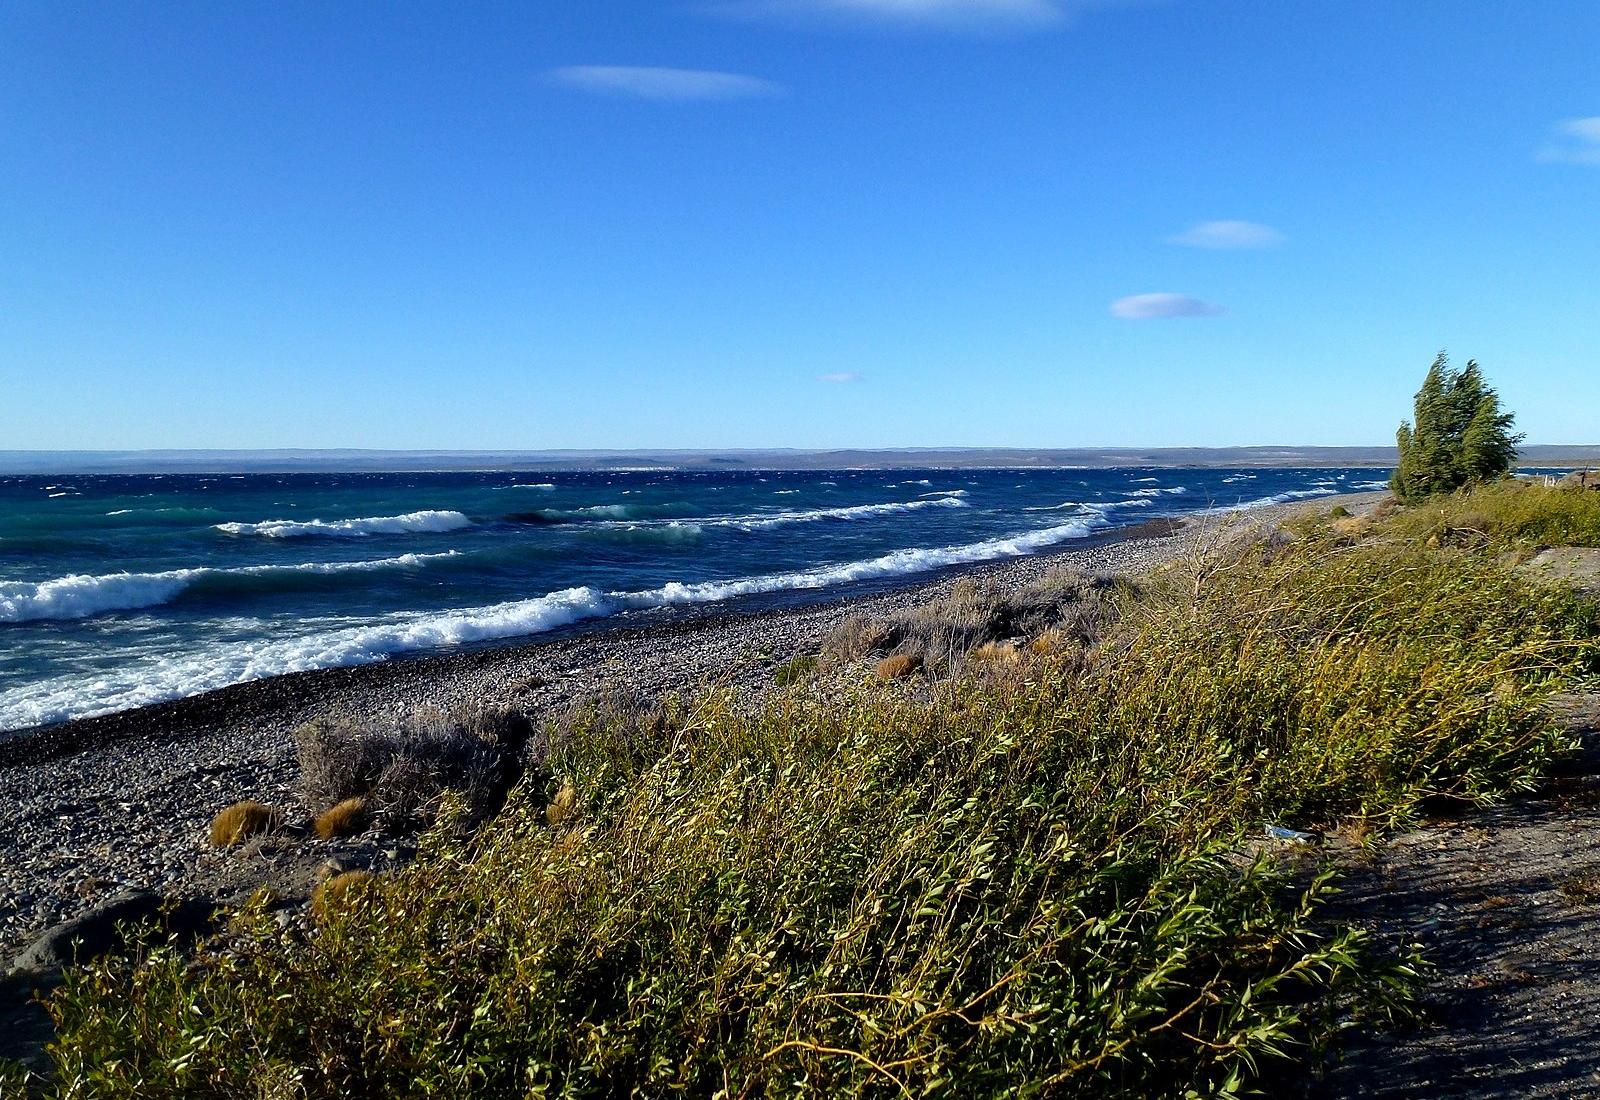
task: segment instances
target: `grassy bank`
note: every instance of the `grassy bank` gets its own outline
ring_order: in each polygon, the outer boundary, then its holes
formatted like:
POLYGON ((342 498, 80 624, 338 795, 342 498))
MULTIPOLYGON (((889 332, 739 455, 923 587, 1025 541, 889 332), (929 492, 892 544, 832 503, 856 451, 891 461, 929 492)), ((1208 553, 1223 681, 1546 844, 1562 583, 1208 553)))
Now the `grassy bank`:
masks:
MULTIPOLYGON (((1600 669, 1600 608, 1562 589, 1534 587, 1504 568, 1504 549, 1537 525, 1508 521, 1487 546, 1433 537, 1416 510, 1356 530, 1318 521, 1297 535, 1207 548, 1139 588, 1056 584, 1081 595, 1051 618, 993 617, 1048 644, 985 644, 961 660, 944 633, 922 672, 886 682, 868 673, 873 659, 795 665, 783 695, 758 713, 716 694, 658 712, 606 712, 565 726, 498 816, 465 839, 442 822, 411 867, 387 877, 349 880, 319 899, 316 918, 282 927, 262 904, 196 959, 163 947, 76 971, 52 1004, 60 1026, 54 1093, 75 1096, 589 1096, 1230 1095, 1274 1080, 1351 1022, 1404 1009, 1409 968, 1316 917, 1327 882, 1288 875, 1248 844, 1266 825, 1393 824, 1433 801, 1483 802, 1532 786, 1566 746, 1541 711, 1548 694, 1600 669)), ((903 621, 865 634, 904 648, 911 628, 903 621)), ((1508 515, 1510 496, 1459 504, 1508 515)))

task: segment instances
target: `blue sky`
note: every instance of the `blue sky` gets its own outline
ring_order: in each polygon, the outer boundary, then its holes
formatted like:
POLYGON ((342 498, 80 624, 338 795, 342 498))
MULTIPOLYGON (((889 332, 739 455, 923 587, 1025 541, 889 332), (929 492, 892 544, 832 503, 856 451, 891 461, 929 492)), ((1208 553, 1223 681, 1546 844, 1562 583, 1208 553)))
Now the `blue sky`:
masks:
POLYGON ((1083 2, 1047 0, 541 0, 536 4, 206 3, 77 5, 11 0, 0 12, 0 448, 313 446, 500 448, 710 446, 1371 444, 1388 441, 1435 349, 1480 360, 1534 442, 1600 442, 1600 3, 1460 0, 1083 2))

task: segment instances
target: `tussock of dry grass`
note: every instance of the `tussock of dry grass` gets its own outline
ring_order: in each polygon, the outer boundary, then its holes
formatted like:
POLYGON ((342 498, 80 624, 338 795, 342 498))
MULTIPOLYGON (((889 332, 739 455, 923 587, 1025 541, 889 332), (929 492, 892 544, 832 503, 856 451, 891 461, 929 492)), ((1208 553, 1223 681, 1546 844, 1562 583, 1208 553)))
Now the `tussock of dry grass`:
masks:
POLYGON ((329 876, 314 887, 310 899, 310 909, 314 919, 321 923, 346 909, 351 901, 364 895, 376 878, 372 872, 364 870, 351 870, 329 876))
POLYGON ((565 784, 557 792, 545 809, 546 822, 552 826, 559 825, 572 817, 576 807, 576 789, 570 784, 565 784))
POLYGON ((277 831, 283 824, 282 814, 277 810, 253 800, 246 800, 232 804, 221 811, 213 818, 209 830, 210 843, 216 847, 228 847, 236 845, 251 837, 277 831))
POLYGON ((326 840, 357 835, 365 829, 369 820, 367 802, 364 796, 355 796, 343 800, 319 814, 313 821, 313 832, 320 839, 326 840))
POLYGON ((887 681, 909 677, 920 670, 922 663, 918 656, 910 653, 898 653, 883 658, 874 665, 875 675, 881 680, 887 681))

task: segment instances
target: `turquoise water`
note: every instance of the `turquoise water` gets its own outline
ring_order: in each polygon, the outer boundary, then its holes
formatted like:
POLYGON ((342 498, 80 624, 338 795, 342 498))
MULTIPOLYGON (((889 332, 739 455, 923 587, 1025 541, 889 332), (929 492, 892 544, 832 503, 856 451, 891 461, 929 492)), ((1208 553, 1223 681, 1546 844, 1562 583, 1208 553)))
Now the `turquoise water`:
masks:
POLYGON ((0 731, 113 711, 267 676, 531 636, 583 620, 646 621, 676 607, 717 603, 741 606, 844 586, 882 583, 955 565, 1039 552, 1123 525, 1215 507, 1239 507, 1380 486, 1387 471, 1331 469, 1031 469, 1023 470, 353 474, 0 477, 0 731))

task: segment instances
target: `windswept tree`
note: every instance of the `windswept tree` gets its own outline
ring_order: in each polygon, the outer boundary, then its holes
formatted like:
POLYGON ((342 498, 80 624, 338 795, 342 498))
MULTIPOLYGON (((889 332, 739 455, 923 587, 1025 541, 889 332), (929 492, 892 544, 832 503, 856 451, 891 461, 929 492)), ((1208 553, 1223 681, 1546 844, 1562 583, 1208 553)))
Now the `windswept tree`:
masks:
POLYGON ((1446 352, 1439 352, 1414 399, 1414 418, 1401 424, 1397 434, 1399 462, 1389 484, 1399 498, 1410 500, 1449 491, 1470 483, 1491 480, 1509 473, 1524 435, 1512 433, 1514 417, 1501 409, 1497 392, 1487 384, 1475 360, 1459 371, 1451 369, 1446 352))

